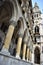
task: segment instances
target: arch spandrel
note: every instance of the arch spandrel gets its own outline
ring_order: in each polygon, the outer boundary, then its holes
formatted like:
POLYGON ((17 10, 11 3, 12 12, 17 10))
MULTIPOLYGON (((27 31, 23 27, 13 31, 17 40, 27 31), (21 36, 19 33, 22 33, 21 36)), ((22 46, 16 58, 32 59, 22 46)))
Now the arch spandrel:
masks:
MULTIPOLYGON (((7 21, 8 22, 9 21, 10 23, 14 23, 14 21, 16 21, 16 24, 19 19, 21 17, 23 18, 23 21, 24 21, 23 23, 24 24, 24 28, 26 28, 25 21, 21 11, 21 8, 19 7, 18 1, 15 0, 5 0, 3 1, 3 6, 1 5, 0 7, 1 7, 0 12, 2 14, 0 15, 0 22, 6 22, 7 21), (5 10, 3 11, 3 10, 5 10), (2 12, 2 13, 1 12, 2 12), (12 22, 11 22, 12 21, 12 22)), ((25 30, 25 29, 24 30, 25 30)))
POLYGON ((15 1, 11 0, 7 1, 9 0, 5 0, 4 2, 3 0, 3 5, 0 6, 0 14, 1 12, 0 18, 0 22, 4 22, 9 21, 13 19, 14 21, 17 17, 17 12, 18 14, 17 10, 18 12, 17 3, 15 1))

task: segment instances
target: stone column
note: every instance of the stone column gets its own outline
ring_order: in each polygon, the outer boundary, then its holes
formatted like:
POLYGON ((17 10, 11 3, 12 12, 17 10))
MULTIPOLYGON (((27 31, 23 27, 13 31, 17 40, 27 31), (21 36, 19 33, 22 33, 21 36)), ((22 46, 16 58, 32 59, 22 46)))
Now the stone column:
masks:
POLYGON ((32 54, 30 50, 30 61, 32 60, 31 57, 32 59, 32 54))
POLYGON ((27 48, 27 60, 28 62, 30 55, 30 51, 28 46, 27 48))
POLYGON ((24 26, 22 17, 20 17, 18 23, 19 23, 18 26, 19 26, 18 35, 19 36, 18 39, 16 51, 16 58, 19 58, 20 60, 20 54, 22 42, 22 40, 24 32, 24 26))
POLYGON ((9 47, 13 34, 14 30, 14 26, 12 25, 10 25, 6 36, 3 48, 2 49, 3 53, 4 51, 8 52, 9 47))
POLYGON ((23 60, 25 60, 26 50, 26 43, 24 43, 23 50, 23 60))
POLYGON ((32 63, 34 63, 34 51, 33 49, 32 56, 32 63))
POLYGON ((19 58, 20 58, 20 54, 21 48, 22 41, 22 37, 19 37, 18 39, 16 51, 16 57, 19 58))
POLYGON ((24 33, 24 37, 23 42, 24 43, 23 50, 23 60, 25 60, 26 50, 27 43, 28 39, 28 29, 26 29, 24 33))

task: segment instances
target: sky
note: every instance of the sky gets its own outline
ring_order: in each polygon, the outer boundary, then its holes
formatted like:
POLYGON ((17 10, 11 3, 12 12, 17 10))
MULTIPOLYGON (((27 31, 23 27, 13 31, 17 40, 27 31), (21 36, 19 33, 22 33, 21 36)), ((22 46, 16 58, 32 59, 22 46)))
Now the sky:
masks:
POLYGON ((33 7, 36 1, 38 5, 42 13, 43 13, 43 0, 32 0, 32 3, 33 7))

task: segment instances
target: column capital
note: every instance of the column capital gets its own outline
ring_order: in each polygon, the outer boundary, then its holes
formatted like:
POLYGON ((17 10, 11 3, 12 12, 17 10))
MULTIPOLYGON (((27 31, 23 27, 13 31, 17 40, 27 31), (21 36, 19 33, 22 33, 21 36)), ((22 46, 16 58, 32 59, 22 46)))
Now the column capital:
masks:
POLYGON ((28 30, 26 29, 24 33, 24 37, 23 42, 26 43, 28 42, 28 30))
POLYGON ((23 38, 24 32, 24 30, 23 29, 19 29, 18 34, 18 36, 23 38))
POLYGON ((9 25, 13 25, 15 27, 17 24, 17 22, 13 20, 9 21, 12 23, 9 25))
POLYGON ((30 50, 30 46, 27 45, 27 49, 28 47, 30 50))
POLYGON ((24 33, 24 26, 23 19, 24 18, 20 17, 17 23, 18 23, 19 30, 18 31, 18 35, 21 37, 23 37, 24 33))
POLYGON ((23 38, 23 34, 18 34, 19 37, 23 38))

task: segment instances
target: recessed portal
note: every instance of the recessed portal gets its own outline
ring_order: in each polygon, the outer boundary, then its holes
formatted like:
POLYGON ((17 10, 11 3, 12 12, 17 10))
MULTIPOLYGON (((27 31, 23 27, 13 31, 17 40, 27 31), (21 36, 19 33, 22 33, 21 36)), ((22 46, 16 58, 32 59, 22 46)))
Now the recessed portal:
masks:
POLYGON ((40 50, 37 46, 34 51, 34 63, 39 64, 40 64, 40 50))

